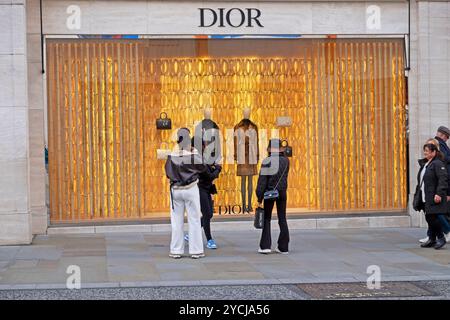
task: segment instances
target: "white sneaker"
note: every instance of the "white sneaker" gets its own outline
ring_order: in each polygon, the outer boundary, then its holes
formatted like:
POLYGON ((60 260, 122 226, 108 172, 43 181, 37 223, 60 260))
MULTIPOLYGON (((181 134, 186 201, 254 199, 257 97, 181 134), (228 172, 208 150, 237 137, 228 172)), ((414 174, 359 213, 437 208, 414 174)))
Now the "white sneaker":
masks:
POLYGON ((179 254, 174 254, 170 253, 169 256, 170 257, 174 259, 180 259, 182 256, 179 254))
POLYGON ((258 253, 264 254, 268 254, 272 252, 271 249, 263 249, 259 248, 258 251, 258 253))
POLYGON ((428 241, 429 239, 428 235, 427 237, 419 240, 420 243, 424 243, 428 241))
POLYGON ((287 255, 290 253, 287 251, 285 252, 281 251, 277 248, 276 247, 276 252, 282 254, 287 255))
POLYGON ((199 259, 205 257, 205 254, 204 253, 201 253, 197 254, 192 254, 191 257, 193 259, 199 259))

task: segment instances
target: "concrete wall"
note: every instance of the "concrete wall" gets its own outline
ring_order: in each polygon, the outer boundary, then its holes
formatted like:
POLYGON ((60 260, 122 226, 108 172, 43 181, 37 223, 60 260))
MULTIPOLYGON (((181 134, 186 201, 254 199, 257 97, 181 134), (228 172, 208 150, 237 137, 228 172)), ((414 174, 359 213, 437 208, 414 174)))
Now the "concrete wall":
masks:
MULTIPOLYGON (((411 39, 411 70, 409 78, 409 108, 410 130, 410 204, 417 182, 418 167, 417 160, 422 154, 421 148, 426 139, 435 136, 436 130, 440 125, 450 126, 450 1, 412 1, 411 6, 412 20, 411 39)), ((426 225, 423 213, 416 213, 410 208, 413 226, 426 225)))
POLYGON ((28 94, 29 108, 28 113, 30 122, 29 131, 29 146, 30 168, 30 206, 32 218, 32 230, 33 234, 45 234, 47 227, 48 218, 46 200, 46 173, 44 157, 45 137, 45 125, 44 89, 45 77, 42 73, 41 52, 40 17, 40 0, 27 0, 26 10, 27 24, 27 42, 28 50, 27 54, 28 74, 28 94))
POLYGON ((31 242, 31 225, 29 189, 29 164, 28 141, 28 112, 27 75, 26 24, 25 1, 15 0, 0 0, 0 151, 0 244, 27 244, 31 242))
POLYGON ((203 34, 401 34, 407 32, 407 1, 339 2, 305 1, 274 3, 264 1, 254 2, 215 2, 183 1, 179 2, 167 1, 128 1, 84 0, 80 1, 66 0, 44 0, 44 34, 174 34, 178 35, 203 34), (261 10, 261 16, 259 20, 264 27, 242 27, 234 28, 229 26, 204 28, 199 27, 200 21, 199 8, 220 8, 256 8, 261 10), (369 27, 367 21, 371 14, 370 7, 375 4, 380 8, 381 22, 377 28, 369 27))

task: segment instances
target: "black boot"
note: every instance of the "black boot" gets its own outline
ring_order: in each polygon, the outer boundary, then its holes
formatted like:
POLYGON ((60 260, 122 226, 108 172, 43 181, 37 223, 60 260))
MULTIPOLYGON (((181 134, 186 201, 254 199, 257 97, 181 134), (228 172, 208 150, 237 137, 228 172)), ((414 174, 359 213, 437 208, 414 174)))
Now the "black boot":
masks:
POLYGON ((446 240, 445 237, 441 237, 443 238, 438 239, 435 244, 434 248, 436 249, 440 249, 441 248, 446 244, 446 240))
POLYGON ((430 248, 435 246, 436 245, 436 241, 434 240, 429 239, 428 241, 422 244, 421 243, 421 247, 426 248, 430 248))

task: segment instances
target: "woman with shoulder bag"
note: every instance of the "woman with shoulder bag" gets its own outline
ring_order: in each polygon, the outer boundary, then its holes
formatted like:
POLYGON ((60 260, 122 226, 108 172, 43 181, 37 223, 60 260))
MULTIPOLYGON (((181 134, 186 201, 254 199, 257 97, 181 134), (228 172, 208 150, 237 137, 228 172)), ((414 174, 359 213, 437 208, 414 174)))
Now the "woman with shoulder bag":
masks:
POLYGON ((287 191, 288 183, 289 161, 282 151, 281 141, 278 139, 270 139, 268 149, 269 156, 262 162, 256 192, 258 200, 258 205, 260 208, 264 199, 264 223, 258 253, 265 254, 271 253, 271 218, 273 208, 276 202, 277 209, 278 221, 280 231, 276 251, 283 254, 288 254, 289 236, 289 232, 286 217, 287 191))
POLYGON ((447 213, 447 203, 446 198, 448 185, 447 180, 448 179, 447 170, 441 159, 441 155, 436 145, 432 143, 426 143, 423 148, 425 158, 419 161, 420 169, 418 173, 418 183, 414 197, 413 206, 416 211, 424 210, 430 233, 429 240, 421 245, 421 247, 433 247, 436 249, 440 249, 447 243, 442 229, 442 225, 439 220, 439 215, 447 213))

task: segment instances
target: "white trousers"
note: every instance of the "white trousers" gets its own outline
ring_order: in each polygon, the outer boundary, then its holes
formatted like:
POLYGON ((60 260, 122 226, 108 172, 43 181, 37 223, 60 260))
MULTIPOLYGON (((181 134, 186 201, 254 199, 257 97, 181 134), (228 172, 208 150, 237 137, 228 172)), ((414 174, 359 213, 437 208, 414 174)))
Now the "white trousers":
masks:
POLYGON ((173 209, 172 206, 172 198, 170 203, 171 211, 171 224, 172 230, 170 250, 170 254, 184 254, 184 213, 186 209, 189 229, 189 254, 199 254, 204 253, 202 233, 201 222, 201 213, 199 189, 196 183, 186 188, 172 188, 173 202, 173 209))

